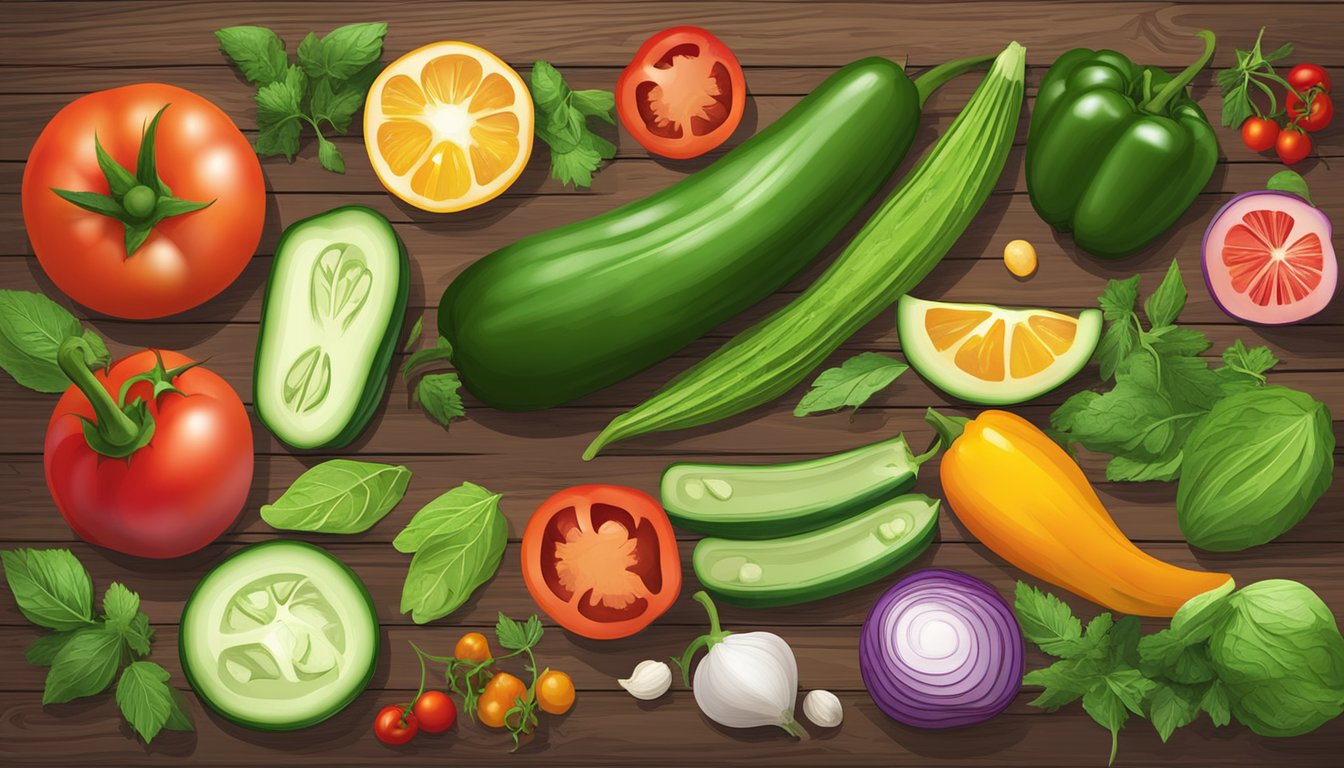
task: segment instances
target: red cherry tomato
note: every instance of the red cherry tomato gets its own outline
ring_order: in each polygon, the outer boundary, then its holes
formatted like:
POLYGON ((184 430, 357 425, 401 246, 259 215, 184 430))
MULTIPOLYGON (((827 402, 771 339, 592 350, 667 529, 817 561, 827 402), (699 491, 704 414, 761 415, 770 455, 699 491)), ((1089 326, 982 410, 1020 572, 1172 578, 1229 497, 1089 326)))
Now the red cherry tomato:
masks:
POLYGON ((1247 148, 1257 152, 1261 152, 1273 148, 1280 130, 1278 125, 1274 120, 1263 118, 1254 117, 1246 119, 1241 128, 1241 134, 1243 142, 1247 148))
POLYGON ((456 705, 448 695, 441 691, 433 690, 422 693, 413 706, 413 713, 420 728, 428 733, 440 733, 449 729, 455 724, 457 713, 456 705))
POLYGON ((1287 76, 1286 80, 1296 91, 1301 92, 1317 87, 1326 92, 1330 92, 1331 84, 1327 72, 1320 66, 1309 63, 1295 65, 1287 76))
POLYGON ((627 131, 651 153, 674 159, 693 158, 721 145, 739 125, 745 108, 745 82, 741 67, 731 50, 708 31, 698 27, 681 26, 663 30, 645 41, 618 79, 616 94, 618 113, 627 131))
POLYGON ((78 347, 66 341, 57 357, 74 382, 58 401, 45 436, 44 473, 55 504, 75 533, 90 543, 140 557, 169 558, 190 554, 214 540, 232 524, 247 500, 253 472, 253 447, 250 420, 238 395, 220 376, 201 366, 192 366, 189 358, 174 352, 145 350, 117 361, 107 372, 89 370, 78 347), (125 394, 124 408, 116 401, 125 383, 136 378, 125 394), (95 424, 90 432, 97 449, 86 436, 85 419, 95 424))
POLYGON ((1327 93, 1317 91, 1308 93, 1309 105, 1305 105, 1293 92, 1288 94, 1286 104, 1288 119, 1307 131, 1312 132, 1320 131, 1329 125, 1333 116, 1333 104, 1331 98, 1327 93))
POLYGON ((1283 164, 1291 165, 1303 160, 1311 152, 1311 139, 1303 132, 1291 127, 1280 132, 1275 145, 1276 153, 1283 164))
POLYGON ((402 707, 395 705, 389 705, 380 710, 375 719, 374 728, 374 733, 379 740, 390 745, 402 745, 407 743, 415 736, 419 729, 416 715, 412 712, 406 712, 402 707))
POLYGON ((265 218, 265 189, 261 169, 253 148, 227 115, 213 103, 189 91, 163 84, 143 83, 84 95, 62 108, 47 124, 29 154, 22 183, 22 208, 27 231, 39 263, 58 288, 78 302, 98 312, 131 320, 162 317, 196 307, 220 292, 238 277, 256 250, 265 218), (156 203, 156 192, 135 179, 123 180, 115 191, 98 163, 94 139, 126 174, 137 173, 137 157, 148 125, 162 109, 153 144, 156 174, 176 200, 210 204, 198 210, 168 216, 149 228, 145 240, 128 257, 127 228, 119 219, 83 209, 52 190, 111 194, 111 204, 148 222, 167 209, 156 203))

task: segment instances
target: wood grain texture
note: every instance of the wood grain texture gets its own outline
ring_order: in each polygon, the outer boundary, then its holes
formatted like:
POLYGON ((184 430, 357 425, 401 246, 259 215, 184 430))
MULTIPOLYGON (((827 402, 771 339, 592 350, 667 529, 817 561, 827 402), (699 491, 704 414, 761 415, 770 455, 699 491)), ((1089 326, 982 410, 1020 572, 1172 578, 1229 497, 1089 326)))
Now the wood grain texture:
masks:
MULTIPOLYGON (((1109 264, 1092 260, 1038 219, 1027 198, 1022 159, 1035 88, 1055 55, 1075 46, 1114 47, 1142 62, 1181 68, 1198 53, 1193 31, 1210 27, 1220 38, 1213 66, 1225 67, 1267 22, 1270 42, 1294 41, 1300 59, 1343 67, 1344 2, 1071 2, 970 0, 897 3, 827 2, 398 2, 9 2, 0 12, 0 287, 45 292, 91 324, 118 354, 151 345, 180 350, 211 365, 251 403, 251 372, 262 293, 276 243, 284 226, 344 203, 367 204, 389 217, 412 257, 409 325, 419 316, 431 336, 438 297, 454 276, 481 256, 525 236, 614 208, 670 185, 774 121, 836 68, 866 54, 908 59, 912 73, 955 56, 995 51, 1014 38, 1028 47, 1027 105, 1008 164, 984 211, 915 294, 927 298, 1078 309, 1093 306, 1106 280, 1140 273, 1149 292, 1175 258, 1191 294, 1182 322, 1210 335, 1212 356, 1236 339, 1269 346, 1281 360, 1272 380, 1306 390, 1327 404, 1344 434, 1344 300, 1302 326, 1270 329, 1237 325, 1219 310, 1203 287, 1198 250, 1207 221, 1233 194, 1258 187, 1281 166, 1242 147, 1234 130, 1216 127, 1223 151, 1212 181, 1167 237, 1131 260, 1109 264), (193 89, 220 105, 250 137, 256 133, 250 89, 220 56, 211 31, 239 22, 272 26, 293 45, 307 32, 372 18, 390 21, 386 60, 432 39, 464 39, 492 49, 525 74, 536 58, 554 62, 576 88, 607 88, 647 34, 676 22, 706 25, 732 47, 745 67, 750 96, 744 124, 723 148, 688 164, 653 159, 622 128, 611 131, 621 149, 588 191, 565 190, 548 177, 546 150, 538 149, 516 186, 491 204, 452 217, 428 214, 397 203, 382 190, 366 163, 359 127, 337 141, 350 169, 342 177, 320 171, 308 140, 296 161, 263 160, 269 192, 267 224, 256 256, 235 284, 203 307, 160 321, 137 323, 102 317, 67 301, 41 271, 25 234, 19 201, 25 157, 48 117, 77 95, 134 82, 162 81, 193 89), (1030 239, 1042 254, 1039 272, 1026 283, 1011 278, 999 258, 1005 242, 1030 239)), ((445 432, 413 407, 404 384, 394 381, 369 431, 340 455, 404 464, 414 473, 405 500, 371 531, 350 537, 276 533, 257 514, 307 468, 335 454, 289 452, 253 420, 257 464, 247 505, 230 531, 199 553, 176 561, 149 562, 97 549, 74 539, 46 492, 40 446, 53 401, 0 376, 0 547, 68 547, 86 564, 99 590, 115 579, 138 591, 158 635, 152 656, 185 688, 176 653, 178 616, 191 589, 211 567, 248 544, 284 535, 324 545, 353 568, 371 590, 382 625, 383 648, 371 687, 346 710, 321 725, 288 735, 250 732, 212 714, 188 694, 199 731, 139 743, 107 695, 47 708, 39 704, 44 670, 24 664, 21 650, 38 635, 5 595, 0 604, 0 766, 216 766, 598 766, 1085 766, 1105 764, 1110 738, 1075 705, 1048 714, 1027 705, 1034 694, 1025 690, 1003 715, 981 726, 952 733, 913 731, 886 719, 864 692, 856 658, 858 627, 890 578, 814 604, 767 610, 721 606, 727 628, 778 631, 797 652, 801 687, 833 689, 846 707, 843 727, 798 744, 769 728, 731 732, 705 719, 680 683, 663 701, 640 705, 615 685, 639 660, 676 654, 705 626, 689 561, 697 535, 678 535, 685 582, 680 601, 644 634, 603 644, 566 633, 548 619, 538 660, 572 674, 580 693, 572 713, 547 720, 534 740, 511 755, 507 736, 473 724, 393 750, 374 740, 369 727, 378 708, 408 699, 420 682, 409 641, 445 653, 464 630, 490 628, 498 612, 521 617, 537 611, 521 579, 518 537, 537 504, 559 488, 582 482, 616 482, 656 493, 659 474, 671 461, 718 457, 751 464, 817 455, 904 433, 921 450, 932 438, 920 415, 928 404, 971 413, 909 372, 857 413, 796 418, 790 413, 805 384, 778 401, 718 425, 629 441, 594 463, 582 463, 578 453, 606 421, 802 290, 857 231, 864 214, 782 291, 630 380, 567 406, 536 414, 494 413, 467 397, 469 417, 445 432), (397 612, 408 559, 389 543, 418 507, 466 479, 502 493, 511 536, 500 572, 450 618, 422 627, 397 612)), ((1294 578, 1312 587, 1344 619, 1344 468, 1310 517, 1274 543, 1238 555, 1195 552, 1183 543, 1175 518, 1173 485, 1106 483, 1103 457, 1085 454, 1079 460, 1122 530, 1153 555, 1187 567, 1226 571, 1242 584, 1269 578, 1294 578)), ((1324 766, 1337 764, 1344 719, 1296 739, 1264 739, 1241 727, 1215 729, 1204 719, 1162 743, 1149 725, 1133 719, 1122 735, 1116 766, 1324 766)), ((977 543, 950 514, 942 516, 937 543, 915 563, 965 570, 1007 595, 1021 574, 977 543)), ((1344 129, 1314 135, 1319 154, 1300 165, 1319 205, 1339 218, 1344 205, 1344 129)), ((951 123, 979 80, 971 75, 951 82, 929 100, 914 149, 893 184, 951 123)), ((901 354, 891 312, 885 312, 836 351, 828 365, 861 351, 901 354)), ((1015 410, 1040 425, 1067 395, 1097 383, 1091 367, 1065 386, 1015 410)), ((1220 100, 1209 71, 1194 80, 1193 97, 1214 117, 1220 100)), ((936 458, 923 468, 916 490, 939 496, 936 458)), ((1090 618, 1096 607, 1063 594, 1078 614, 1090 618)))

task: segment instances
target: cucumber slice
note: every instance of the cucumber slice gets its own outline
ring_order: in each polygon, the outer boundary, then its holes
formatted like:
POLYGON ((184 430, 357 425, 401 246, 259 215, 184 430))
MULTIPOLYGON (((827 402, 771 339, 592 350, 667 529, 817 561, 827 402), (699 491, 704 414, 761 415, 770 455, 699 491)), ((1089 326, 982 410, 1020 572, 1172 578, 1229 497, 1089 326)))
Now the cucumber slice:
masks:
POLYGON ((264 299, 254 370, 254 403, 259 419, 274 436, 291 447, 302 449, 343 447, 357 437, 370 420, 382 396, 406 311, 409 267, 405 249, 386 219, 371 209, 349 205, 295 223, 285 230, 277 247, 264 299))
POLYGON ((362 581, 348 567, 321 548, 299 541, 275 540, 246 547, 215 567, 202 579, 187 602, 180 621, 179 652, 184 673, 200 699, 220 715, 243 726, 264 731, 294 730, 319 723, 343 709, 366 687, 373 674, 379 652, 379 627, 373 603, 362 581))
POLYGON ((921 459, 914 457, 903 435, 848 451, 805 461, 761 466, 680 463, 669 466, 662 475, 660 491, 663 506, 674 525, 687 530, 737 539, 761 539, 813 530, 863 510, 884 499, 890 498, 914 486, 921 459))
POLYGON ((889 575, 922 554, 936 535, 939 501, 913 493, 887 501, 863 513, 820 530, 772 540, 744 541, 710 538, 699 541, 693 553, 693 566, 698 579, 709 592, 729 603, 753 607, 772 607, 808 602, 840 594, 889 575))

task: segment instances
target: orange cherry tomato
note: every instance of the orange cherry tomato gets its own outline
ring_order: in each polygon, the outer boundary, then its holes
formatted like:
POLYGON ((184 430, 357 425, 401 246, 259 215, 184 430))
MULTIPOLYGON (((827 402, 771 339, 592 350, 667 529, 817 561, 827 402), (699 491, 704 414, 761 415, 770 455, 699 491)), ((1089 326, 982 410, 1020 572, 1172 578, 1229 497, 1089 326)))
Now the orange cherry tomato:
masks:
POLYGON ((478 632, 470 632, 463 635, 455 645, 454 657, 463 661, 469 661, 477 663, 485 661, 491 658, 488 642, 484 635, 478 632))
POLYGON ((538 705, 545 712, 556 715, 564 714, 572 707, 576 696, 574 685, 569 675, 563 672, 551 670, 547 670, 538 679, 536 690, 538 705))
POLYGON ((477 703, 477 717, 485 725, 496 728, 504 726, 506 714, 527 691, 526 685, 518 678, 508 673, 501 672, 495 675, 487 684, 477 703))
POLYGON ((673 605, 680 591, 682 571, 674 532, 665 512, 655 499, 636 489, 611 485, 574 486, 550 497, 536 510, 524 532, 521 557, 525 585, 540 608, 567 630, 588 638, 606 640, 626 637, 641 631, 673 605))

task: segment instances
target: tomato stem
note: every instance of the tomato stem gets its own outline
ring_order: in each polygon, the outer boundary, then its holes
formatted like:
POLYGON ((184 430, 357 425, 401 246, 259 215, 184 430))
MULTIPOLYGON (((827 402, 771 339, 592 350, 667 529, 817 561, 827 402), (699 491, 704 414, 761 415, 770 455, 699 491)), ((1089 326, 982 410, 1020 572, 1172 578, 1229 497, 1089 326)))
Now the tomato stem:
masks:
POLYGON ((154 432, 154 421, 144 404, 138 400, 129 406, 119 401, 125 397, 115 400, 91 370, 88 361, 96 354, 82 337, 72 337, 63 340, 57 351, 57 363, 68 379, 87 399, 95 414, 95 420, 84 419, 84 433, 89 446, 98 453, 113 458, 125 458, 148 443, 154 432))

